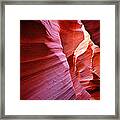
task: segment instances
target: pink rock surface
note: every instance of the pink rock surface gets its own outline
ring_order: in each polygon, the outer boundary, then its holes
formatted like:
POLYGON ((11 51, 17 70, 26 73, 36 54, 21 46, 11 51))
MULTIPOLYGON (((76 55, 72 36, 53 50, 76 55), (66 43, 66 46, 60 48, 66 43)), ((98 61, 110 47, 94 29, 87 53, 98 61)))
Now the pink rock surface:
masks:
MULTIPOLYGON (((78 46, 82 43, 85 38, 84 30, 83 25, 81 22, 82 21, 74 20, 21 20, 20 25, 20 99, 23 100, 69 100, 73 99, 80 100, 86 100, 91 98, 91 94, 86 91, 90 91, 92 89, 87 89, 94 85, 89 82, 94 79, 94 74, 99 77, 100 77, 99 68, 100 65, 99 60, 100 55, 97 49, 94 48, 94 43, 88 42, 83 42, 86 43, 81 45, 83 46, 78 53, 76 59, 74 59, 74 53, 78 46), (83 53, 79 52, 84 49, 83 53), (94 53, 94 49, 97 51, 94 53), (93 72, 94 69, 94 73, 93 72)), ((99 96, 99 91, 98 94, 99 96)), ((99 84, 98 85, 99 88, 99 84)))

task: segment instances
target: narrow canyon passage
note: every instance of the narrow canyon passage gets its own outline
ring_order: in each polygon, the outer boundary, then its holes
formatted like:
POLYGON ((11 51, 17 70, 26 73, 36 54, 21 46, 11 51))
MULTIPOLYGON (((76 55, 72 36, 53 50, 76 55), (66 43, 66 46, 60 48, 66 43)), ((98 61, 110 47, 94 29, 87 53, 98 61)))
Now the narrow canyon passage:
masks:
POLYGON ((21 20, 20 23, 20 99, 23 100, 88 100, 95 99, 99 100, 100 98, 100 20, 87 20, 89 21, 84 20, 80 21, 81 20, 21 20))

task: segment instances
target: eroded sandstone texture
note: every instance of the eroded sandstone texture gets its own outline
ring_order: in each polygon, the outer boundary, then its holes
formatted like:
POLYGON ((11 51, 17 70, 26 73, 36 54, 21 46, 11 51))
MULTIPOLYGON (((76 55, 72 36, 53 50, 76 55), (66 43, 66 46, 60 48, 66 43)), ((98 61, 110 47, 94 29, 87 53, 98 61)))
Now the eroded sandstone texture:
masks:
POLYGON ((100 35, 98 35, 100 28, 100 24, 99 20, 94 21, 90 21, 70 20, 21 20, 20 23, 20 99, 23 100, 83 100, 96 99, 100 99, 100 59, 100 50, 99 46, 100 40, 100 35), (86 30, 87 27, 88 33, 86 30))

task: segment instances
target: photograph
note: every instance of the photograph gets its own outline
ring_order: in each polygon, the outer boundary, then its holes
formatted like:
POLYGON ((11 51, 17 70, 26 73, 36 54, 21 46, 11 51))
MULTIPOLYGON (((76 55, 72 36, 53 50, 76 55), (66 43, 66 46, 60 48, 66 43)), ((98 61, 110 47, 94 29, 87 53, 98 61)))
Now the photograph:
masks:
POLYGON ((119 62, 118 58, 119 48, 119 10, 120 6, 119 2, 113 2, 113 0, 109 2, 95 1, 90 2, 86 0, 70 1, 58 1, 27 1, 11 2, 7 1, 2 3, 2 16, 1 20, 2 26, 1 38, 2 42, 2 54, 3 58, 1 64, 3 65, 2 72, 1 91, 2 100, 1 102, 2 118, 5 119, 76 119, 116 119, 117 120, 119 112, 119 76, 118 72, 119 70, 118 66, 119 62))
POLYGON ((94 20, 20 20, 20 100, 100 100, 100 19, 94 20))

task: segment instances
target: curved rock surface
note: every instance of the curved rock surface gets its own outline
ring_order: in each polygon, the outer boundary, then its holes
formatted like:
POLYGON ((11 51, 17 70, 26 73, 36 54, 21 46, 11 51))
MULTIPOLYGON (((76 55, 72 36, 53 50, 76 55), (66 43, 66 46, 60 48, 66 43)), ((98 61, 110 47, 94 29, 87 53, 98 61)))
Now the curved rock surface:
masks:
MULTIPOLYGON (((91 99, 91 95, 95 100, 94 94, 91 94, 91 90, 90 87, 96 89, 96 85, 99 89, 99 83, 93 83, 89 81, 96 81, 95 75, 99 80, 100 76, 100 62, 99 60, 100 56, 100 52, 99 47, 95 45, 91 40, 89 35, 85 29, 81 21, 75 20, 21 20, 20 23, 20 99, 23 100, 80 100, 84 100, 91 99)), ((97 94, 99 100, 99 90, 97 94)))

